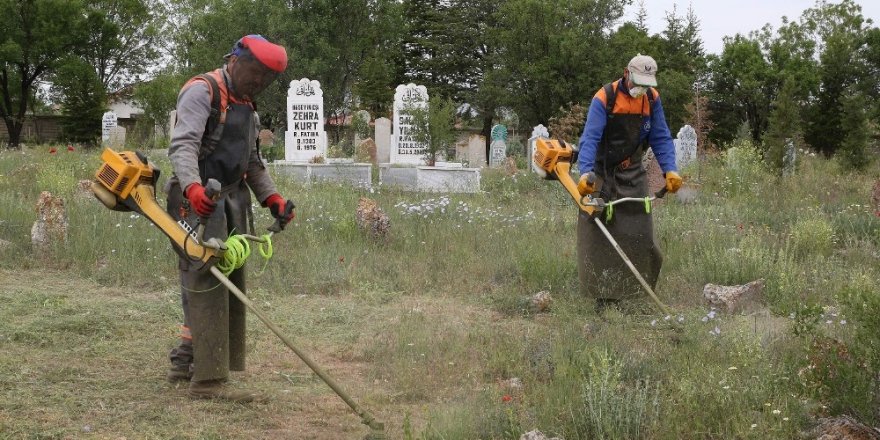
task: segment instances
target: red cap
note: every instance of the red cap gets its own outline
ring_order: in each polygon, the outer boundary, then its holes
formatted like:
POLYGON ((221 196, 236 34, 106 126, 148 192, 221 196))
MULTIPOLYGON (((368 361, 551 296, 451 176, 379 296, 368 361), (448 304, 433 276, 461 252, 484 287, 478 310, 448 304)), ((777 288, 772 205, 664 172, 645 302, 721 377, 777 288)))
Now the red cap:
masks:
POLYGON ((288 60, 285 48, 279 45, 270 42, 260 35, 252 34, 244 37, 239 40, 229 55, 239 55, 241 48, 247 48, 254 56, 258 60, 265 66, 271 70, 277 72, 282 72, 286 69, 288 60))

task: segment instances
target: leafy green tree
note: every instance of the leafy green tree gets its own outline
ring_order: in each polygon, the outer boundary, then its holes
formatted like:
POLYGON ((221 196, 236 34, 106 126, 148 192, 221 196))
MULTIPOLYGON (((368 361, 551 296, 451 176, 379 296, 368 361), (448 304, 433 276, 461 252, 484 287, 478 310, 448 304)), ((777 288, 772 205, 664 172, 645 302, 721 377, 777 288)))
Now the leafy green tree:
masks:
POLYGON ((406 67, 406 73, 409 79, 427 87, 432 94, 452 99, 456 102, 467 103, 481 122, 483 134, 486 138, 488 147, 490 131, 498 108, 503 104, 505 90, 502 77, 495 73, 497 62, 497 46, 493 13, 502 2, 498 0, 455 0, 444 2, 433 0, 408 0, 404 3, 404 14, 408 31, 404 40, 406 67))
POLYGON ((0 0, 0 33, 3 37, 0 43, 0 115, 6 124, 9 135, 8 148, 19 148, 25 114, 34 95, 37 81, 44 79, 67 60, 68 56, 84 44, 87 36, 84 23, 86 12, 81 2, 74 0, 0 0))
POLYGON ((857 91, 851 89, 842 97, 842 108, 841 129, 844 135, 836 155, 839 157, 840 162, 844 167, 852 169, 866 169, 874 159, 868 152, 869 132, 867 122, 866 108, 864 104, 864 97, 857 91))
POLYGON ((850 0, 845 0, 838 4, 818 3, 816 7, 806 10, 802 16, 801 21, 807 35, 815 41, 818 47, 820 64, 818 70, 819 87, 815 101, 807 115, 807 122, 806 138, 808 143, 827 155, 831 155, 841 147, 843 136, 841 136, 845 109, 843 103, 847 90, 858 92, 865 89, 876 88, 877 78, 867 76, 868 64, 863 57, 869 29, 859 6, 850 0))
POLYGON ((624 0, 582 0, 564 1, 510 0, 500 6, 497 15, 496 35, 499 46, 499 65, 507 85, 507 104, 520 116, 520 120, 528 125, 544 124, 569 102, 588 101, 601 85, 622 74, 626 62, 616 65, 610 61, 616 56, 607 49, 608 36, 629 2, 624 0))
POLYGON ((715 127, 711 136, 713 141, 719 144, 726 143, 733 139, 743 121, 748 123, 753 141, 758 141, 766 127, 772 98, 770 80, 770 68, 762 53, 759 42, 755 39, 738 34, 733 37, 726 37, 722 54, 711 60, 709 84, 710 109, 715 116, 715 127))
POLYGON ((425 159, 427 164, 432 167, 439 158, 454 156, 455 133, 454 128, 456 112, 456 107, 451 99, 432 96, 429 100, 428 106, 411 108, 406 111, 412 116, 412 135, 415 142, 426 144, 425 159))
POLYGON ((169 113, 175 109, 178 92, 186 79, 181 75, 169 72, 165 72, 146 82, 140 83, 135 87, 133 96, 134 102, 144 110, 144 117, 148 126, 159 126, 166 136, 173 127, 169 127, 169 113))
POLYGON ((62 113, 64 117, 61 122, 64 137, 71 141, 83 143, 89 145, 95 145, 101 134, 101 119, 107 103, 107 96, 103 84, 92 66, 79 57, 71 56, 66 62, 59 67, 52 77, 56 97, 62 105, 62 113))
POLYGON ((763 140, 765 162, 773 169, 782 170, 788 140, 799 146, 802 140, 802 124, 795 80, 791 78, 784 83, 773 104, 773 108, 769 117, 768 128, 763 140))
POLYGON ((159 55, 157 44, 159 39, 160 25, 159 20, 164 16, 162 5, 142 0, 93 0, 88 3, 88 12, 87 23, 89 35, 87 44, 83 48, 83 57, 94 67, 101 82, 107 91, 115 90, 133 82, 146 72, 149 67, 155 63, 159 55))

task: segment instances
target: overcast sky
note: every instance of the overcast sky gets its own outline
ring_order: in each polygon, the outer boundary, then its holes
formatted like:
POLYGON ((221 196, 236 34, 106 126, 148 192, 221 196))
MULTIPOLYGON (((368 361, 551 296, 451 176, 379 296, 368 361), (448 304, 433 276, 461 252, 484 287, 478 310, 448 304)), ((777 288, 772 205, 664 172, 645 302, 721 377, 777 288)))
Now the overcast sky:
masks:
MULTIPOLYGON (((723 47, 722 37, 732 36, 737 33, 746 34, 751 31, 759 29, 769 22, 775 30, 780 26, 782 16, 788 17, 790 21, 799 19, 803 11, 816 5, 814 0, 644 0, 648 15, 649 30, 651 34, 660 33, 665 27, 665 16, 667 11, 672 11, 673 5, 677 5, 677 13, 682 16, 686 15, 688 7, 692 5, 695 12, 699 18, 703 43, 707 53, 720 53, 723 47)), ((873 20, 875 27, 880 21, 880 0, 858 0, 864 17, 873 20)), ((633 5, 625 15, 624 20, 633 20, 638 10, 638 0, 634 0, 633 5)), ((828 3, 840 3, 835 0, 828 3)))

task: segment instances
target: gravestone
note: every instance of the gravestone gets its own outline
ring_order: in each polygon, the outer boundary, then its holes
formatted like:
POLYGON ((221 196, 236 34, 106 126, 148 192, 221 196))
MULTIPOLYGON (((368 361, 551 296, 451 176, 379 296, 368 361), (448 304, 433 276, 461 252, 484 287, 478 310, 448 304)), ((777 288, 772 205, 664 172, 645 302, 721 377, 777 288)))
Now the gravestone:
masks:
POLYGON ((674 141, 676 158, 676 164, 678 169, 681 170, 686 166, 695 161, 697 156, 697 135, 694 129, 689 125, 685 125, 679 130, 677 137, 674 141))
POLYGON ((122 126, 115 126, 110 130, 109 137, 107 144, 110 148, 119 149, 125 147, 126 137, 126 128, 122 126))
POLYGON ((368 163, 377 164, 377 156, 376 143, 371 138, 367 138, 358 145, 355 150, 355 160, 359 163, 368 163))
POLYGON ((375 127, 375 139, 378 163, 390 163, 391 141, 391 120, 383 117, 381 118, 377 118, 374 123, 375 127))
POLYGON ((486 166, 487 160, 485 146, 485 137, 477 134, 472 134, 468 141, 468 161, 470 167, 480 168, 486 166))
POLYGON ((654 194, 664 187, 665 187, 665 180, 663 172, 652 150, 649 148, 642 160, 642 166, 646 171, 648 184, 649 194, 654 194))
POLYGON ((369 112, 365 110, 360 110, 355 112, 352 118, 352 128, 355 129, 353 145, 357 146, 360 145, 363 140, 369 138, 369 124, 371 120, 371 116, 369 112), (364 132, 358 130, 363 128, 364 132))
POLYGON ((317 156, 325 157, 327 153, 327 137, 324 128, 323 94, 319 80, 302 79, 290 81, 287 102, 287 130, 285 134, 285 160, 295 162, 308 162, 317 156))
POLYGON ((261 129, 258 135, 259 143, 262 149, 269 148, 274 145, 275 139, 274 133, 270 130, 266 129, 261 129))
POLYGON ((172 110, 169 114, 168 123, 168 136, 169 140, 171 139, 177 120, 177 112, 176 110, 172 110))
POLYGON ((506 139, 507 141, 507 129, 505 125, 497 124, 491 128, 491 138, 489 163, 491 168, 495 168, 502 167, 506 158, 507 150, 506 139))
POLYGON ((785 144, 785 151, 783 159, 783 176, 789 176, 794 175, 796 169, 797 155, 796 148, 792 139, 786 139, 785 144))
POLYGON ((102 145, 106 145, 110 143, 111 130, 118 126, 118 119, 116 114, 112 111, 108 111, 103 114, 102 119, 102 145))
POLYGON ((54 196, 49 191, 43 191, 40 195, 36 207, 38 218, 32 227, 31 234, 32 243, 34 250, 40 253, 44 253, 49 251, 55 246, 65 244, 68 240, 68 227, 69 225, 63 198, 54 196))
POLYGON ((537 165, 534 161, 534 157, 536 141, 541 138, 546 139, 550 138, 548 129, 540 123, 539 125, 534 127, 531 135, 528 141, 527 152, 527 159, 530 164, 530 168, 536 173, 543 177, 547 173, 539 167, 537 165))
POLYGON ((427 145, 415 141, 412 135, 413 125, 413 118, 409 109, 427 109, 428 103, 428 94, 425 86, 419 86, 411 83, 406 85, 400 85, 396 88, 393 106, 393 130, 391 138, 391 145, 390 164, 401 164, 420 165, 424 163, 427 145))

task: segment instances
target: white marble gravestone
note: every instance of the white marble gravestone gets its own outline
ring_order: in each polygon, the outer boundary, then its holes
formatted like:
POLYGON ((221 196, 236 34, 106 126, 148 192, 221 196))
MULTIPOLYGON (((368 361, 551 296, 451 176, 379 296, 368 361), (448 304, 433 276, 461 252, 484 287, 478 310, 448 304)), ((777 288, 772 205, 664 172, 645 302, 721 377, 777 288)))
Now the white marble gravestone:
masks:
POLYGON ((102 119, 102 145, 106 145, 110 142, 111 130, 118 126, 118 119, 116 113, 112 111, 108 111, 103 114, 102 119))
POLYGON ((426 145, 415 141, 412 136, 413 120, 407 109, 418 108, 427 108, 428 102, 428 94, 425 86, 419 86, 411 83, 406 85, 400 85, 396 88, 393 106, 393 129, 391 141, 390 163, 399 164, 422 165, 425 161, 425 153, 426 145))
POLYGON ((323 94, 319 80, 302 79, 291 81, 287 99, 287 130, 285 134, 285 160, 295 162, 307 162, 317 156, 326 157, 327 149, 327 137, 324 126, 323 94))
POLYGON ((681 170, 686 166, 695 161, 697 157, 697 135, 694 129, 689 125, 685 125, 679 131, 676 139, 674 139, 676 160, 677 169, 681 170))
POLYGON ((503 166, 507 155, 507 147, 506 143, 507 137, 507 129, 505 125, 497 124, 491 128, 491 138, 489 163, 491 168, 497 168, 503 166))
POLYGON ((377 163, 390 163, 391 141, 391 120, 383 117, 381 118, 377 118, 374 123, 375 127, 375 140, 377 151, 377 163))
POLYGON ((542 138, 546 140, 550 138, 548 129, 540 123, 539 125, 534 127, 531 135, 528 141, 527 150, 527 160, 529 161, 532 171, 542 176, 546 175, 545 171, 538 167, 534 160, 535 146, 537 140, 542 138))

